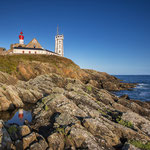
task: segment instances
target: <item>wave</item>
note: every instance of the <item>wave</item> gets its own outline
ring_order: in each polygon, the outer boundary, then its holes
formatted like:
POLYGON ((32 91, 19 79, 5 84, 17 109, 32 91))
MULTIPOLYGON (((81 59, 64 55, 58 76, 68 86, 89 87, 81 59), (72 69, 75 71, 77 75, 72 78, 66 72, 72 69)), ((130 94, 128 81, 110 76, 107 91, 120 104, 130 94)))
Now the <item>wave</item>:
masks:
POLYGON ((137 89, 150 89, 150 87, 147 86, 150 86, 149 84, 141 83, 137 85, 136 88, 137 89))
POLYGON ((130 95, 128 96, 132 99, 144 101, 150 101, 150 76, 120 76, 120 78, 124 81, 122 82, 133 83, 140 83, 131 91, 122 91, 116 92, 118 96, 120 96, 124 94, 130 95))

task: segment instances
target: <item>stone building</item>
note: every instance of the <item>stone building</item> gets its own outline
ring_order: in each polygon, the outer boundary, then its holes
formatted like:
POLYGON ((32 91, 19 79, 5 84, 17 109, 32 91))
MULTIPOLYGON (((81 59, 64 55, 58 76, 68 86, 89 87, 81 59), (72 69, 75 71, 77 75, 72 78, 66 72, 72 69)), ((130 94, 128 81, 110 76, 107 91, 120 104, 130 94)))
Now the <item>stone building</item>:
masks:
POLYGON ((19 39, 19 43, 13 44, 11 44, 10 49, 8 52, 10 54, 42 54, 53 55, 64 56, 63 41, 64 37, 63 35, 59 35, 57 31, 57 35, 55 37, 55 52, 48 50, 43 48, 39 42, 38 42, 36 38, 33 38, 26 46, 24 43, 24 39, 23 32, 20 32, 19 39))

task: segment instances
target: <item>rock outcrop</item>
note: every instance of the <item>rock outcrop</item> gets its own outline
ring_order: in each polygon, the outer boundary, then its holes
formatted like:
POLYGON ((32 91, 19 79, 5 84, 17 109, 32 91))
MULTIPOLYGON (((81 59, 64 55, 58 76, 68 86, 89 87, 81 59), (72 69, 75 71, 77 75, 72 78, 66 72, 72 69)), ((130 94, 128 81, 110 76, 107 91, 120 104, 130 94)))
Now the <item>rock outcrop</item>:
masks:
MULTIPOLYGON (((131 149, 135 147, 130 141, 139 141, 146 144, 150 141, 150 121, 146 113, 141 115, 139 111, 135 112, 134 107, 129 106, 129 101, 133 106, 142 108, 138 103, 124 98, 119 98, 113 94, 104 89, 99 89, 90 84, 85 84, 79 80, 69 78, 65 78, 56 74, 48 74, 39 76, 26 82, 22 81, 18 81, 16 85, 13 87, 16 92, 18 97, 24 102, 36 103, 31 113, 33 116, 32 123, 21 126, 6 124, 2 122, 2 130, 1 131, 2 139, 5 134, 5 137, 1 144, 2 149, 42 149, 46 150, 47 149, 54 150, 73 149, 106 150, 125 149, 129 148, 131 149), (10 144, 6 147, 7 139, 10 144)), ((149 111, 148 107, 143 109, 143 111, 149 111)))
MULTIPOLYGON (((46 75, 50 73, 54 73, 64 78, 72 78, 72 80, 76 80, 80 81, 84 84, 88 85, 89 84, 99 89, 113 91, 129 89, 135 86, 135 84, 121 83, 120 80, 113 76, 106 74, 108 73, 99 72, 92 70, 79 69, 81 68, 75 64, 70 60, 66 58, 55 56, 49 56, 37 55, 33 56, 29 55, 7 55, 5 56, 0 56, 0 65, 1 63, 0 72, 0 94, 1 98, 0 105, 0 111, 12 110, 16 108, 17 107, 22 107, 23 105, 22 101, 24 102, 31 103, 35 103, 45 95, 51 93, 50 89, 43 85, 40 88, 36 89, 36 87, 30 89, 30 87, 28 90, 29 85, 26 86, 26 84, 31 84, 29 83, 33 81, 29 79, 35 79, 34 82, 45 83, 39 76, 42 75, 46 75), (37 81, 41 79, 41 82, 37 81), (27 83, 25 82, 28 81, 27 83)), ((56 87, 62 85, 66 84, 65 81, 61 81, 61 83, 54 78, 52 79, 57 83, 56 87)), ((73 82, 72 85, 70 83, 70 86, 75 86, 73 82)), ((104 103, 108 102, 108 101, 104 99, 104 103)), ((105 95, 106 91, 102 93, 105 95)))
MULTIPOLYGON (((11 75, 7 74, 8 70, 0 72, 0 111, 13 110, 18 107, 22 107, 26 103, 31 103, 35 105, 32 108, 32 123, 27 122, 22 126, 14 124, 9 124, 1 120, 0 123, 0 149, 5 150, 20 150, 25 149, 36 150, 40 149, 45 150, 83 149, 96 150, 128 150, 133 149, 138 150, 143 148, 147 150, 150 146, 150 103, 132 100, 126 95, 118 97, 109 91, 118 90, 129 89, 135 86, 135 84, 131 84, 123 83, 118 79, 105 73, 89 70, 82 70, 70 60, 61 57, 56 59, 56 57, 48 56, 44 59, 45 56, 30 56, 22 55, 21 59, 17 56, 9 56, 11 61, 15 57, 19 59, 18 62, 13 62, 16 67, 9 69, 11 75), (53 59, 53 63, 46 62, 51 58, 53 59)), ((4 120, 11 115, 1 115, 4 120)))

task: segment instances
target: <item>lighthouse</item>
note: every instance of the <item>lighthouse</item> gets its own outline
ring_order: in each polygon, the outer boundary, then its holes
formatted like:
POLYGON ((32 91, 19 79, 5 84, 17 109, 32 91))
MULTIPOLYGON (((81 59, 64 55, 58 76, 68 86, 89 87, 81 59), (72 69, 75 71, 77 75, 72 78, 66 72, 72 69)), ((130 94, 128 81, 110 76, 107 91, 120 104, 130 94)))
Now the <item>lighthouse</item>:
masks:
POLYGON ((19 44, 24 44, 24 39, 23 32, 21 30, 19 37, 19 44))
POLYGON ((59 56, 64 56, 64 52, 63 45, 64 36, 62 33, 60 36, 58 27, 57 25, 57 35, 55 37, 55 53, 61 55, 59 56))

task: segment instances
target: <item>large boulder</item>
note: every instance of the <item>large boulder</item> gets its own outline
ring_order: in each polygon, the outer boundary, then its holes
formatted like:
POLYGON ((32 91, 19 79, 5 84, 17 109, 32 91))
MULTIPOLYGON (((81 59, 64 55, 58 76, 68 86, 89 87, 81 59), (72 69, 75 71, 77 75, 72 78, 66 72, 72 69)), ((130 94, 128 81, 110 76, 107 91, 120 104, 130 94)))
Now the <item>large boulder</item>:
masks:
POLYGON ((0 97, 1 95, 0 102, 0 111, 12 110, 16 108, 14 107, 23 107, 24 104, 23 103, 21 99, 16 91, 16 88, 11 85, 7 86, 9 85, 5 85, 3 84, 0 88, 0 97))

